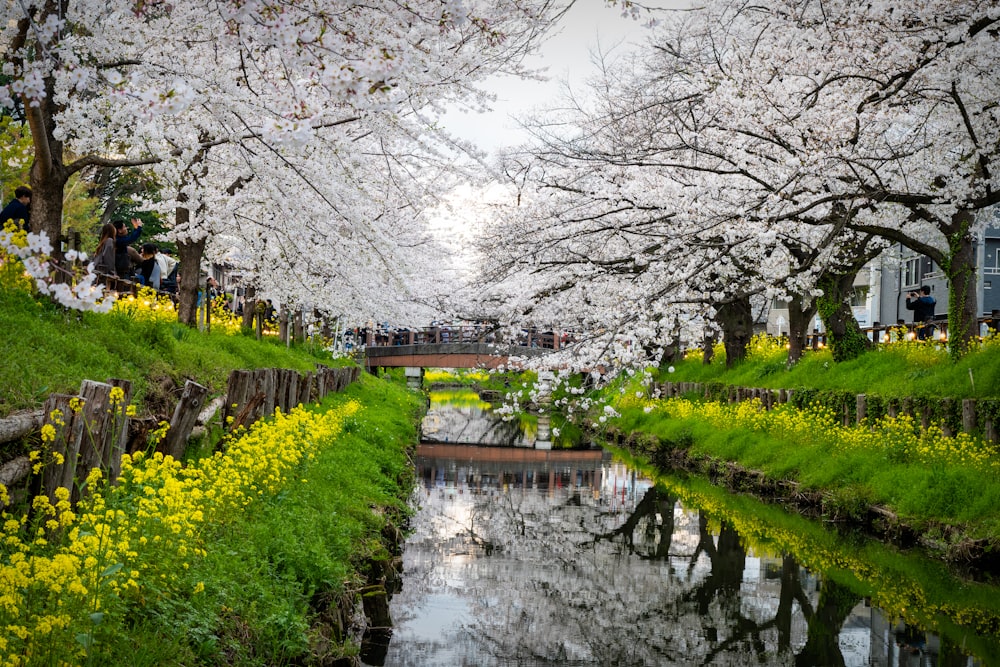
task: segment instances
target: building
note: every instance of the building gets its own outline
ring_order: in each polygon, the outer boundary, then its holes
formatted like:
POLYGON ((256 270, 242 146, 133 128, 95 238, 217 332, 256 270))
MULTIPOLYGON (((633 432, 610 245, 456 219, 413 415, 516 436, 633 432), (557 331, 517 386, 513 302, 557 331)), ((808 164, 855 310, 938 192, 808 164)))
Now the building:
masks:
MULTIPOLYGON (((927 284, 937 302, 936 315, 942 319, 947 317, 949 298, 947 279, 940 267, 928 257, 896 244, 887 250, 861 270, 855 279, 851 305, 857 320, 862 328, 874 326, 892 326, 901 321, 908 323, 912 322, 912 312, 905 308, 905 295, 927 284)), ((980 315, 987 316, 995 310, 1000 310, 1000 209, 993 208, 994 221, 983 233, 977 248, 977 265, 979 269, 977 292, 980 315)), ((767 333, 774 335, 788 335, 787 302, 776 299, 771 304, 767 319, 767 333)), ((813 328, 823 332, 823 326, 818 314, 814 319, 813 328)))

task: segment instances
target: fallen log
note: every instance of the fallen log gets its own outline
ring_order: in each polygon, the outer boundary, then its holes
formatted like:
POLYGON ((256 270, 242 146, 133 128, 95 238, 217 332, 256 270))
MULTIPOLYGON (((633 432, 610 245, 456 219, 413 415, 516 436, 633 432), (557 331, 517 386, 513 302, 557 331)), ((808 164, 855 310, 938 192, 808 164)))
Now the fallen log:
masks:
POLYGON ((0 469, 0 483, 8 489, 24 479, 29 473, 31 469, 31 464, 28 456, 19 456, 4 464, 0 469))
POLYGON ((11 414, 0 420, 0 443, 5 443, 14 441, 24 437, 41 428, 45 413, 41 410, 25 411, 11 414))

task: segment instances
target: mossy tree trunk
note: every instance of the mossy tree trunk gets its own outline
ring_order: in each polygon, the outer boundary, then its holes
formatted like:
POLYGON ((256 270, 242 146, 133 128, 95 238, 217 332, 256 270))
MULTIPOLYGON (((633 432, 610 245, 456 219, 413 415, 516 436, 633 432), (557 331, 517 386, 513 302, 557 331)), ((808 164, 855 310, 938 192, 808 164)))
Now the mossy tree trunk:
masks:
POLYGON ((941 263, 949 283, 948 338, 949 352, 953 359, 959 358, 967 352, 978 335, 978 306, 976 252, 976 241, 971 231, 973 213, 969 211, 959 211, 953 218, 952 230, 949 236, 949 255, 946 261, 941 263))
POLYGON ((850 306, 850 299, 853 292, 853 282, 861 266, 856 266, 843 273, 828 273, 817 283, 824 294, 817 299, 818 310, 828 334, 828 342, 835 362, 853 360, 872 347, 872 343, 861 329, 850 306))
MULTIPOLYGON (((193 328, 197 325, 197 314, 200 268, 206 242, 206 237, 196 241, 187 239, 179 241, 177 245, 179 259, 178 274, 178 321, 193 328)), ((181 223, 182 218, 186 223, 189 213, 187 209, 177 208, 177 222, 181 223)))
POLYGON ((714 336, 709 335, 705 335, 702 342, 702 361, 703 365, 710 365, 714 357, 714 345, 715 341, 714 336))

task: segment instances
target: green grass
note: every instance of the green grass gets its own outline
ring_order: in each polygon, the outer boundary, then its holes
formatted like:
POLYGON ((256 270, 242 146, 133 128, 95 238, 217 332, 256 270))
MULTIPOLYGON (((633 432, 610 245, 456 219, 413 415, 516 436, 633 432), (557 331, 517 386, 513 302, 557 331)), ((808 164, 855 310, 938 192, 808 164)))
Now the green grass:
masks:
POLYGON ((104 315, 67 311, 48 302, 37 301, 25 292, 0 289, 0 347, 3 351, 4 363, 0 365, 0 416, 17 409, 38 407, 50 393, 76 393, 82 380, 126 379, 132 381, 135 400, 141 404, 149 393, 166 384, 182 385, 185 380, 192 379, 216 392, 224 390, 229 373, 234 369, 281 367, 305 371, 313 369, 317 362, 331 364, 330 356, 321 352, 315 354, 304 346, 294 345, 289 348, 271 337, 259 342, 251 336, 203 333, 173 322, 149 322, 118 313, 104 315))
POLYGON ((674 372, 661 372, 660 379, 666 381, 707 382, 716 381, 731 385, 770 388, 809 388, 823 390, 840 390, 889 396, 931 396, 961 398, 994 398, 1000 396, 1000 339, 988 339, 981 349, 972 352, 956 362, 950 360, 946 350, 927 343, 909 342, 886 345, 848 362, 835 363, 829 350, 807 351, 801 361, 790 369, 786 369, 784 349, 752 348, 749 358, 732 369, 726 369, 724 354, 717 354, 710 365, 704 365, 695 353, 673 366, 674 372))
POLYGON ((314 663, 356 653, 357 647, 347 643, 331 643, 324 623, 330 622, 330 606, 359 595, 363 582, 360 574, 372 563, 391 559, 382 538, 386 532, 399 527, 409 512, 406 504, 413 478, 406 450, 416 441, 415 417, 422 405, 417 396, 396 385, 362 374, 362 380, 326 400, 319 411, 355 398, 365 407, 349 421, 343 434, 302 471, 302 481, 254 508, 213 538, 206 558, 193 561, 179 589, 192 591, 196 582, 205 582, 203 594, 152 600, 133 617, 131 631, 103 650, 101 665, 137 665, 236 664, 250 666, 314 663))

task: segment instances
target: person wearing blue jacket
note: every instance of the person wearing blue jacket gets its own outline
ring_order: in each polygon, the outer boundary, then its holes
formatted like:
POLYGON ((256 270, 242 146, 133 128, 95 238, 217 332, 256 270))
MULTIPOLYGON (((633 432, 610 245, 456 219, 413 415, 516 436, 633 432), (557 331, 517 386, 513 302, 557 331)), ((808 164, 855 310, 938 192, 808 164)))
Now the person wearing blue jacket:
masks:
POLYGON ((914 311, 914 324, 917 325, 917 338, 920 340, 925 340, 929 338, 935 328, 933 324, 923 324, 933 320, 935 315, 936 299, 930 295, 930 287, 926 285, 920 287, 920 292, 912 292, 908 293, 905 304, 907 309, 914 311))
POLYGON ((143 222, 137 218, 132 218, 133 232, 127 232, 124 220, 119 219, 113 222, 117 235, 115 241, 115 270, 119 278, 128 279, 132 276, 132 263, 141 263, 141 255, 130 245, 140 238, 143 222))
POLYGON ((15 189, 14 198, 0 212, 0 227, 9 220, 11 220, 20 225, 25 231, 30 232, 30 203, 32 194, 30 188, 24 186, 20 186, 15 189))

